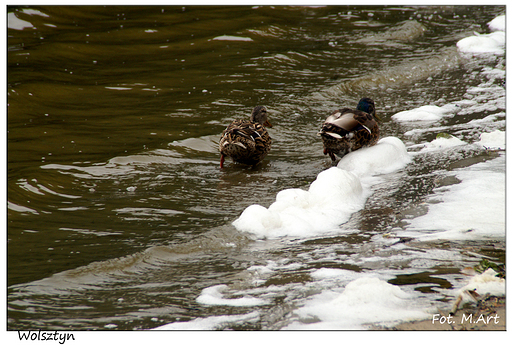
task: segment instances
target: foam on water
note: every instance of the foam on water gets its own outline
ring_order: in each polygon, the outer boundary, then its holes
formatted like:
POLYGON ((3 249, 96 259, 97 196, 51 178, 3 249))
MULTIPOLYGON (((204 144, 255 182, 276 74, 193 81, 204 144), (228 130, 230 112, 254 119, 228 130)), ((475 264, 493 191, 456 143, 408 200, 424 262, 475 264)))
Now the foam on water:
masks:
POLYGON ((220 284, 203 289, 199 297, 197 297, 196 302, 206 305, 221 305, 243 307, 259 306, 262 305, 267 304, 267 301, 258 298, 252 297, 247 296, 238 298, 227 298, 222 294, 229 289, 227 285, 220 284))
POLYGON ((398 138, 388 137, 380 140, 377 145, 359 150, 347 155, 339 162, 337 167, 332 167, 320 173, 307 191, 294 188, 280 191, 276 197, 276 201, 267 208, 259 205, 252 205, 245 209, 241 215, 233 224, 238 230, 251 233, 260 238, 271 238, 287 236, 305 237, 339 231, 339 225, 347 221, 353 213, 362 209, 365 201, 370 194, 370 185, 374 183, 373 176, 392 172, 400 169, 410 162, 410 158, 403 143, 398 138))
POLYGON ((364 329, 366 324, 380 324, 389 325, 398 320, 414 320, 427 318, 431 315, 423 311, 416 305, 415 294, 406 292, 397 286, 388 283, 376 277, 363 277, 350 282, 341 292, 326 290, 311 299, 302 307, 293 312, 299 316, 300 320, 289 325, 286 329, 294 330, 307 329, 317 330, 321 329, 328 330, 343 329, 341 330, 364 329))
POLYGON ((358 211, 362 207, 364 200, 363 190, 359 180, 354 174, 333 167, 320 173, 307 191, 300 189, 289 189, 283 190, 277 194, 275 202, 268 208, 258 205, 252 205, 245 209, 241 215, 233 224, 238 230, 252 233, 261 238, 268 238, 286 236, 311 236, 316 234, 329 232, 343 222, 354 212, 358 211))
POLYGON ((460 146, 468 144, 454 136, 442 137, 443 136, 439 137, 438 137, 431 142, 425 144, 423 148, 420 151, 420 153, 424 153, 428 152, 437 151, 453 147, 460 146))
POLYGON ((497 17, 487 24, 493 32, 486 34, 481 34, 475 33, 475 35, 465 38, 457 42, 457 46, 460 51, 464 53, 481 54, 488 54, 488 53, 500 55, 505 54, 505 15, 497 17))
POLYGON ((441 107, 433 105, 426 105, 415 109, 399 112, 395 114, 390 117, 395 121, 401 122, 420 121, 437 121, 447 116, 453 116, 453 106, 448 105, 441 107))
MULTIPOLYGON (((461 182, 436 188, 427 200, 428 210, 426 214, 409 220, 409 225, 397 236, 412 237, 422 240, 448 239, 453 240, 470 240, 492 238, 504 239, 505 233, 505 157, 502 155, 495 159, 451 171, 446 173, 461 182)), ((487 67, 481 72, 490 80, 473 87, 469 87, 465 95, 467 99, 452 102, 442 107, 427 106, 395 114, 391 119, 401 122, 409 122, 429 120, 439 121, 446 117, 458 116, 483 112, 497 112, 482 118, 472 120, 466 123, 460 123, 450 127, 415 128, 405 133, 406 136, 418 135, 426 132, 439 133, 447 129, 459 129, 463 131, 481 131, 479 139, 471 144, 452 135, 440 135, 430 142, 413 145, 422 148, 412 155, 446 152, 457 147, 477 147, 496 150, 505 150, 505 141, 504 120, 498 119, 505 116, 505 99, 505 87, 496 84, 496 79, 504 78, 504 69, 487 67)))
MULTIPOLYGON (((341 232, 340 225, 348 221, 353 213, 362 209, 374 186, 382 181, 385 176, 406 166, 411 160, 411 155, 449 154, 450 150, 479 149, 505 149, 504 121, 496 119, 505 116, 505 89, 494 81, 498 78, 504 78, 505 71, 500 68, 485 67, 481 71, 490 81, 468 89, 465 99, 440 106, 428 105, 398 113, 391 117, 395 121, 415 126, 419 123, 427 128, 415 128, 404 135, 419 134, 429 131, 436 133, 454 129, 482 131, 479 139, 473 142, 462 135, 463 140, 453 135, 439 135, 436 139, 415 145, 419 150, 410 154, 402 141, 394 137, 382 138, 377 145, 350 153, 340 160, 339 164, 320 173, 307 190, 296 188, 281 190, 271 206, 252 205, 246 208, 233 224, 237 230, 252 234, 260 238, 275 238, 290 236, 303 238, 341 232), (499 111, 483 118, 444 127, 431 127, 431 123, 456 116, 477 113, 485 111, 499 111)), ((256 297, 232 296, 227 285, 216 285, 203 289, 196 301, 202 305, 251 306, 271 303, 273 294, 279 293, 287 299, 298 298, 298 304, 289 323, 284 326, 287 330, 310 329, 363 329, 375 324, 389 326, 398 322, 431 318, 432 300, 412 287, 391 285, 386 280, 401 274, 401 270, 379 270, 373 274, 345 269, 323 268, 309 271, 311 282, 295 283, 300 291, 298 297, 294 297, 295 289, 277 285, 261 286, 275 273, 301 269, 302 264, 281 260, 248 268, 256 297), (309 297, 300 298, 307 293, 309 297)), ((499 153, 497 158, 452 170, 442 171, 443 176, 450 175, 455 183, 435 188, 426 200, 428 208, 426 214, 404 220, 408 224, 393 231, 393 238, 414 238, 420 240, 446 239, 450 240, 503 239, 505 234, 505 156, 499 153)), ((427 251, 401 251, 388 256, 380 250, 379 255, 351 254, 342 262, 356 265, 409 261, 406 273, 419 272, 437 265, 438 260, 448 260, 461 254, 448 250, 431 248, 427 251)), ((170 324, 158 329, 222 329, 228 323, 255 322, 260 314, 250 313, 242 315, 227 315, 170 324)), ((490 272, 473 277, 462 289, 448 289, 445 294, 455 296, 464 289, 477 288, 479 293, 503 294, 505 282, 490 272)), ((498 41, 495 46, 504 49, 500 41, 502 25, 500 17, 488 24, 495 34, 477 36, 498 41)), ((482 49, 494 52, 493 47, 480 42, 482 49)), ((397 244, 389 250, 399 250, 397 244)), ((464 47, 464 41, 458 48, 464 47)))
MULTIPOLYGON (((434 105, 428 105, 417 108, 399 112, 393 115, 392 120, 403 124, 409 129, 403 134, 407 137, 417 138, 426 133, 441 133, 445 131, 458 130, 458 133, 467 132, 502 130, 505 126, 505 86, 502 82, 505 78, 505 66, 499 57, 496 67, 483 67, 480 73, 488 79, 475 86, 468 87, 462 98, 440 106, 434 105), (440 123, 447 119, 488 112, 492 114, 467 121, 462 120, 455 124, 435 127, 431 126, 432 123, 440 123)), ((431 150, 436 145, 456 144, 456 140, 449 141, 440 140, 427 144, 431 150)), ((446 101, 442 98, 434 102, 441 105, 446 101)), ((417 147, 423 147, 425 144, 416 144, 417 147)), ((488 148, 494 148, 492 146, 482 145, 488 148)))
POLYGON ((505 149, 505 144, 506 142, 505 131, 496 130, 495 131, 488 133, 481 133, 480 137, 480 141, 477 143, 479 144, 486 148, 491 149, 505 149))
MULTIPOLYGON (((398 233, 399 236, 412 237, 422 240, 448 239, 453 240, 469 240, 493 238, 503 239, 505 235, 505 157, 501 156, 490 161, 479 163, 463 169, 458 169, 449 174, 460 180, 460 183, 436 188, 433 194, 428 197, 428 211, 425 215, 412 219, 404 231, 398 233)), ((500 135, 493 132, 492 137, 500 135)))
POLYGON ((493 31, 505 31, 506 29, 506 16, 504 15, 500 15, 488 23, 488 27, 493 31))
POLYGON ((459 41, 457 45, 460 51, 468 53, 489 53, 504 54, 505 40, 505 33, 501 31, 497 31, 489 34, 477 35, 467 37, 459 41))
POLYGON ((465 291, 474 291, 481 295, 489 294, 495 296, 505 296, 505 287, 506 289, 505 279, 497 276, 497 272, 495 272, 492 268, 488 268, 486 271, 478 275, 473 276, 470 280, 468 284, 458 290, 459 294, 465 291))
POLYGON ((345 156, 338 164, 338 168, 340 168, 353 173, 363 180, 363 178, 381 174, 387 174, 403 168, 411 161, 410 157, 403 142, 399 139, 395 137, 387 137, 379 140, 377 145, 360 150, 355 151, 345 156))
MULTIPOLYGON (((320 173, 307 189, 293 188, 280 191, 271 206, 249 205, 233 223, 235 228, 260 238, 278 238, 288 236, 303 238, 342 233, 340 225, 348 221, 352 214, 363 208, 375 185, 411 162, 411 156, 445 154, 459 150, 505 149, 504 113, 505 107, 505 88, 497 85, 496 79, 504 79, 505 71, 501 68, 484 67, 481 72, 490 80, 468 89, 464 99, 440 106, 428 105, 394 114, 391 119, 414 128, 404 134, 440 133, 455 130, 482 132, 477 140, 452 132, 457 136, 446 134, 440 135, 435 139, 406 147, 400 139, 393 137, 382 138, 377 145, 350 153, 341 159, 337 165, 320 173), (486 112, 494 112, 484 117, 443 127, 430 125, 460 115, 486 112)), ((266 283, 269 278, 278 274, 306 269, 304 255, 297 260, 283 259, 249 267, 247 271, 252 289, 246 291, 234 291, 226 285, 216 285, 203 289, 196 300, 202 306, 230 306, 238 308, 271 304, 274 296, 294 301, 295 308, 288 324, 284 321, 283 327, 288 330, 311 329, 365 329, 372 325, 390 326, 399 322, 431 318, 431 307, 436 308, 440 302, 432 303, 431 294, 423 294, 412 286, 395 286, 386 281, 402 274, 421 273, 444 260, 460 260, 461 253, 447 249, 433 248, 418 252, 403 244, 394 244, 386 250, 367 253, 361 251, 346 255, 341 263, 364 267, 384 267, 373 270, 373 274, 348 269, 330 268, 309 269, 308 274, 311 280, 279 285, 266 283), (405 271, 387 267, 396 267, 402 263, 407 267, 405 271)), ((427 210, 425 214, 404 220, 407 224, 401 228, 394 228, 390 237, 374 236, 368 246, 378 241, 395 241, 398 237, 422 240, 461 240, 503 239, 505 234, 505 156, 500 152, 497 158, 451 170, 441 170, 442 177, 448 176, 453 183, 435 188, 426 199, 427 210)), ((222 315, 169 324, 157 329, 224 329, 230 324, 256 322, 264 316, 256 312, 240 315, 222 315)), ((487 271, 466 281, 452 281, 454 287, 441 292, 448 296, 455 297, 464 289, 477 289, 479 294, 491 293, 497 295, 504 294, 505 281, 487 271)), ((488 24, 491 29, 500 32, 502 27, 498 18, 488 24)), ((338 255, 332 248, 330 260, 337 259, 338 255)))

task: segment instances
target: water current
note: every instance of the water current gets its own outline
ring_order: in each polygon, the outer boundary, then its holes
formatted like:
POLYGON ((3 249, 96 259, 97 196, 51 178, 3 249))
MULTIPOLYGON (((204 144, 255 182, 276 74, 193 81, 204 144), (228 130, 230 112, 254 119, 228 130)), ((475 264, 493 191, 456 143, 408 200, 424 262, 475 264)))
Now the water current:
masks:
POLYGON ((486 259, 497 264, 505 264, 505 43, 490 45, 479 41, 480 52, 459 42, 466 38, 483 40, 504 30, 487 24, 505 13, 504 6, 8 6, 7 161, 7 329, 88 330, 200 329, 270 330, 291 329, 361 329, 413 319, 427 318, 432 309, 450 306, 458 289, 469 281, 463 270, 486 259), (381 143, 332 166, 317 134, 322 121, 335 109, 355 106, 361 97, 373 98, 380 118, 381 143), (227 161, 220 170, 217 143, 222 131, 233 119, 248 117, 255 105, 266 105, 273 128, 268 129, 273 141, 271 152, 260 165, 249 167, 227 161))

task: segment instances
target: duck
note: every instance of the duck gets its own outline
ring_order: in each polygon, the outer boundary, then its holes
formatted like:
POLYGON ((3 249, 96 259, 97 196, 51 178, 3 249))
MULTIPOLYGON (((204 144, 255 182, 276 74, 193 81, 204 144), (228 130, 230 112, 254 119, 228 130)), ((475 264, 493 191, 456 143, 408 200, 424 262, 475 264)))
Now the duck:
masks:
POLYGON ((254 108, 252 112, 249 120, 245 119, 238 119, 233 121, 223 132, 219 141, 219 151, 221 155, 220 160, 220 168, 223 168, 226 157, 230 157, 234 162, 254 166, 261 162, 271 149, 272 140, 265 127, 271 128, 272 126, 268 119, 266 107, 259 105, 254 108))
POLYGON ((376 115, 375 104, 371 98, 365 97, 359 101, 356 109, 345 108, 334 111, 331 115, 327 117, 318 134, 322 138, 324 150, 322 154, 328 154, 333 162, 336 160, 336 156, 342 157, 351 152, 361 148, 375 145, 379 139, 380 131, 376 120, 380 121, 379 117, 376 115))

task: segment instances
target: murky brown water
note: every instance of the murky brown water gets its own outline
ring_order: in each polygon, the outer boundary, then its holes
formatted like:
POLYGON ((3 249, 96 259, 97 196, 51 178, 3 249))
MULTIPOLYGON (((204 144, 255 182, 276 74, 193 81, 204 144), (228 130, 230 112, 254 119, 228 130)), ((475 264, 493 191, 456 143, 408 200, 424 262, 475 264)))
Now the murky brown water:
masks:
MULTIPOLYGON (((305 188, 330 164, 315 133, 330 110, 355 104, 360 97, 369 95, 376 100, 383 136, 398 136, 409 146, 434 139, 437 132, 404 137, 409 128, 390 119, 394 113, 428 104, 461 100, 468 87, 482 83, 482 66, 505 66, 503 59, 477 60, 460 57, 454 43, 475 31, 486 32, 485 24, 506 10, 503 6, 391 7, 333 6, 322 7, 258 6, 33 6, 8 8, 8 232, 8 329, 142 329, 195 318, 238 313, 233 307, 202 307, 194 301, 202 289, 219 283, 240 285, 248 267, 271 261, 295 260, 304 263, 297 273, 287 269, 265 283, 278 286, 306 282, 311 269, 325 267, 378 271, 389 267, 344 264, 341 258, 320 259, 321 253, 363 253, 373 238, 395 225, 404 209, 410 212, 436 187, 435 173, 450 164, 465 166, 497 157, 487 152, 468 152, 455 156, 416 159, 397 185, 388 183, 372 196, 365 209, 354 216, 346 227, 361 229, 357 235, 318 239, 259 241, 235 230, 231 223, 250 204, 270 205, 280 189, 305 188), (275 144, 263 164, 251 169, 229 163, 220 171, 216 141, 230 120, 245 116, 259 103, 267 106, 274 127, 269 131, 275 144)), ((302 297, 281 292, 274 305, 261 307, 262 312, 274 317, 234 328, 275 329, 285 326, 290 302, 302 297)), ((439 263, 437 275, 450 275, 478 259, 470 255, 455 262, 450 259, 439 263)), ((445 120, 446 132, 458 132, 457 125, 490 115, 490 110, 445 120)), ((483 253, 503 263, 503 245, 483 253)), ((477 139, 478 131, 466 131, 463 137, 477 139)), ((466 244, 456 243, 451 249, 458 253, 466 244)))

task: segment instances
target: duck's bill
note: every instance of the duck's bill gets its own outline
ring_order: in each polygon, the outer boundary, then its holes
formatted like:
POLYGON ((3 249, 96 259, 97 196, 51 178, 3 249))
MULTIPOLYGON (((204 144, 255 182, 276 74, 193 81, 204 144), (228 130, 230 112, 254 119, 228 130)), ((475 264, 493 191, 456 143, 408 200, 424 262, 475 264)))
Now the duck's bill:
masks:
POLYGON ((271 128, 272 126, 272 124, 268 121, 270 120, 266 120, 264 124, 264 127, 268 127, 271 128))

